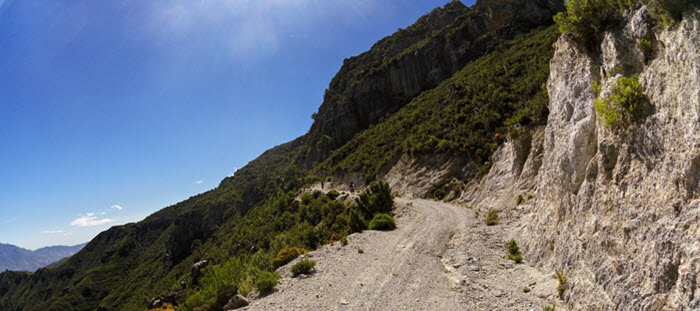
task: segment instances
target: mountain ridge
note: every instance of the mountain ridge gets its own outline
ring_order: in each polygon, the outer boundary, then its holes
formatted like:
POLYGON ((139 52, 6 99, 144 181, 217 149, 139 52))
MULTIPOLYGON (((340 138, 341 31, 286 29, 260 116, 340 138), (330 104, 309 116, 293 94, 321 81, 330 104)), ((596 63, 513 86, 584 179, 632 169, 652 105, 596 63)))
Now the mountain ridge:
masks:
POLYGON ((34 271, 38 269, 54 263, 66 257, 68 257, 76 253, 88 243, 84 243, 72 246, 62 246, 62 245, 42 247, 33 251, 10 244, 0 243, 0 271, 11 270, 34 271))

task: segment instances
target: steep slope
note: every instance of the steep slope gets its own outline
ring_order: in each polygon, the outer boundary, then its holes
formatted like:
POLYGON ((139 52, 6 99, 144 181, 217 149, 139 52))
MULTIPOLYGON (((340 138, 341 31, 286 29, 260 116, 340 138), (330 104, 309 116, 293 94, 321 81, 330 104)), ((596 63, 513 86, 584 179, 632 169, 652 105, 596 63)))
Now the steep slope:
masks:
POLYGON ((53 246, 41 248, 34 251, 29 250, 8 244, 0 244, 0 271, 8 270, 25 271, 34 271, 39 268, 46 266, 67 257, 71 256, 76 253, 86 245, 84 244, 69 246, 53 246))
POLYGON ((423 91, 431 89, 463 68, 466 64, 492 50, 500 44, 541 25, 551 24, 551 16, 564 9, 561 1, 552 0, 478 1, 469 9, 456 0, 421 18, 413 25, 377 42, 370 51, 345 60, 341 69, 332 80, 309 132, 304 139, 302 153, 306 156, 302 162, 307 166, 328 155, 329 151, 343 145, 358 133, 404 106, 423 91))
POLYGON ((541 124, 546 120, 548 98, 544 86, 549 72, 548 63, 553 53, 552 44, 558 35, 554 27, 540 29, 494 48, 493 52, 467 65, 460 71, 434 89, 423 93, 406 106, 379 124, 358 135, 333 153, 315 169, 335 176, 334 180, 347 184, 351 181, 359 185, 383 175, 404 156, 415 159, 435 159, 433 165, 452 157, 462 165, 455 174, 461 178, 473 177, 488 168, 489 157, 498 145, 509 135, 518 135, 520 127, 541 124))
MULTIPOLYGON (((198 291, 187 283, 191 265, 205 255, 222 264, 230 256, 238 256, 252 262, 259 256, 269 256, 276 234, 289 230, 296 235, 309 227, 286 227, 295 223, 273 204, 289 191, 298 191, 302 185, 312 180, 305 177, 307 172, 296 167, 309 168, 361 131, 390 115, 422 92, 432 88, 471 61, 539 25, 551 23, 551 16, 563 7, 559 1, 516 1, 479 1, 475 7, 467 8, 456 1, 423 17, 417 24, 399 32, 375 45, 369 52, 347 61, 331 84, 314 123, 308 134, 288 143, 272 148, 231 177, 224 179, 217 188, 166 208, 137 223, 114 227, 98 235, 80 252, 58 267, 38 270, 35 274, 7 272, 0 275, 0 310, 91 310, 97 308, 120 310, 144 308, 150 298, 185 286, 190 295, 198 291), (329 144, 317 143, 325 135, 331 138, 329 144), (338 120, 350 120, 348 127, 338 120), (264 221, 274 217, 274 222, 264 221)), ((328 228, 322 232, 311 231, 327 241, 337 228, 328 228)), ((262 264, 255 271, 269 269, 269 260, 265 257, 262 264)), ((335 217, 334 211, 327 215, 335 217)))

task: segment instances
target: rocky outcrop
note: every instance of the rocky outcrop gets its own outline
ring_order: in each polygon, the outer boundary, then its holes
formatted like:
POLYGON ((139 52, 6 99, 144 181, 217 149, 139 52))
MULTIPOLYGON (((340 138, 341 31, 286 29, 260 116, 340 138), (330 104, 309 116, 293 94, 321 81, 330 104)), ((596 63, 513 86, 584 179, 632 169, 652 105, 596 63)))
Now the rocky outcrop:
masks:
POLYGON ((191 270, 190 274, 193 284, 197 285, 199 278, 203 276, 203 272, 202 270, 208 266, 209 262, 208 260, 203 260, 194 264, 191 268, 191 270))
POLYGON ((183 299, 183 297, 186 297, 186 292, 182 291, 174 292, 176 291, 171 291, 166 295, 162 295, 158 297, 151 298, 147 306, 147 310, 160 308, 166 305, 164 304, 169 304, 172 306, 178 306, 178 301, 183 299))
POLYGON ((378 122, 387 115, 397 110, 423 91, 433 88, 462 68, 469 62, 485 54, 501 42, 509 40, 538 26, 552 23, 552 16, 564 8, 561 2, 554 0, 484 0, 469 9, 457 0, 419 19, 415 24, 376 43, 371 50, 358 56, 347 59, 338 73, 332 80, 306 139, 307 153, 304 163, 309 166, 323 154, 317 149, 316 144, 323 134, 331 137, 331 148, 339 147, 361 131, 378 122))
POLYGON ((248 300, 244 297, 240 295, 236 294, 238 295, 233 296, 224 307, 223 309, 224 311, 228 311, 238 309, 249 305, 249 304, 248 300))
POLYGON ((539 175, 537 203, 533 205, 532 220, 525 228, 528 240, 524 247, 530 258, 541 267, 564 269, 571 279, 565 295, 568 304, 573 308, 597 307, 625 310, 700 309, 700 298, 697 294, 697 277, 700 270, 700 251, 697 240, 700 233, 697 189, 700 130, 700 20, 697 15, 686 19, 675 29, 661 31, 656 34, 657 55, 647 66, 637 42, 651 31, 647 8, 643 8, 629 13, 623 25, 604 34, 599 54, 590 55, 568 36, 564 36, 558 41, 549 79, 550 111, 544 142, 544 161, 539 175), (596 120, 591 83, 602 78, 603 94, 619 77, 638 74, 652 113, 620 133, 596 120), (555 247, 553 252, 546 247, 551 240, 555 247))

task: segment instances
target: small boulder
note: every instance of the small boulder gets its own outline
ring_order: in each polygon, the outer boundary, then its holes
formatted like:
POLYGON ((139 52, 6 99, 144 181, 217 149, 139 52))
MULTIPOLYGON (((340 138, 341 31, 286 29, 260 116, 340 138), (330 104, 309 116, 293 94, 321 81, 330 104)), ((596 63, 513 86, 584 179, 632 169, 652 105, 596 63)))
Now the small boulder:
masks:
POLYGON ((224 306, 223 310, 226 311, 232 310, 247 306, 249 305, 249 303, 247 299, 239 294, 237 294, 229 300, 229 302, 224 306))
POLYGON ((209 264, 208 260, 203 260, 194 264, 191 268, 191 276, 194 284, 196 285, 199 278, 202 276, 201 271, 203 269, 209 264))
POLYGON ((147 307, 149 309, 153 309, 161 307, 163 303, 163 302, 160 298, 162 297, 157 297, 159 298, 151 298, 151 299, 147 307))

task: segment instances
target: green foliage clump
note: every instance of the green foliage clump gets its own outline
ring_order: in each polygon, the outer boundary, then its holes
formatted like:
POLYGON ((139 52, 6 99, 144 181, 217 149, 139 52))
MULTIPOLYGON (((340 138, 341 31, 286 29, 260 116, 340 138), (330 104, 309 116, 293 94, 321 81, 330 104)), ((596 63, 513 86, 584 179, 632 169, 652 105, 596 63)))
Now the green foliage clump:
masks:
POLYGON ((597 42, 596 38, 599 33, 611 24, 619 22, 622 18, 622 14, 628 9, 639 5, 639 0, 568 0, 565 2, 566 10, 555 15, 554 20, 557 24, 561 33, 571 32, 584 43, 591 45, 597 42))
POLYGON ((522 255, 520 251, 519 247, 517 243, 514 239, 512 239, 507 243, 506 243, 505 247, 508 253, 508 259, 512 260, 516 263, 521 263, 522 261, 522 255))
POLYGON ((238 293, 238 287, 232 284, 226 284, 218 290, 215 302, 211 304, 209 309, 219 310, 223 308, 227 304, 229 299, 234 296, 238 293))
POLYGON ((568 282, 568 278, 565 276, 563 271, 559 269, 555 269, 555 278, 558 280, 559 284, 557 288, 557 289, 559 296, 563 298, 563 295, 565 291, 566 287, 566 283, 568 282))
POLYGON ((330 191, 325 194, 327 195, 330 200, 334 200, 338 198, 340 195, 341 194, 337 191, 335 190, 330 190, 330 191))
POLYGON ((516 199, 516 205, 520 205, 524 200, 524 198, 522 194, 520 194, 516 199))
POLYGON ((194 294, 189 296, 186 300, 185 307, 190 308, 203 306, 207 306, 207 309, 216 307, 223 299, 221 297, 232 291, 232 290, 243 278, 244 263, 239 259, 235 257, 221 265, 216 265, 205 268, 205 275, 199 282, 199 290, 194 294))
POLYGON ((543 307, 543 311, 555 311, 556 309, 556 305, 552 305, 550 306, 545 306, 543 307))
MULTIPOLYGON (((570 32, 587 44, 591 45, 597 42, 596 38, 599 33, 609 26, 617 23, 622 20, 624 12, 631 8, 633 9, 643 4, 648 3, 651 9, 651 15, 656 20, 660 20, 665 26, 670 26, 681 20, 684 12, 693 5, 697 1, 691 0, 566 0, 566 11, 558 13, 553 19, 557 24, 561 33, 570 32)), ((644 52, 649 46, 642 47, 641 44, 651 43, 650 42, 639 43, 644 52)), ((644 55, 648 55, 646 51, 644 55)))
POLYGON ((396 224, 394 218, 387 214, 381 213, 375 215, 369 224, 369 230, 392 230, 396 228, 396 224))
POLYGON ((638 40, 638 46, 642 52, 646 61, 650 60, 653 56, 655 53, 655 48, 651 40, 644 38, 642 38, 638 40))
POLYGON ((323 155, 327 154, 330 151, 331 147, 332 138, 328 135, 322 135, 319 139, 316 145, 317 149, 318 152, 323 155))
POLYGON ((687 10, 693 5, 697 5, 697 1, 693 0, 656 0, 650 2, 651 12, 654 17, 661 20, 665 26, 671 26, 675 24, 682 19, 683 13, 687 10))
POLYGON ((488 210, 488 211, 484 221, 486 225, 490 226, 498 223, 499 219, 498 211, 492 208, 488 210))
POLYGON ((261 272, 257 279, 255 284, 258 291, 262 294, 267 294, 273 291, 274 287, 277 285, 277 281, 279 277, 278 273, 265 271, 261 272))
POLYGON ((301 260, 292 266, 291 271, 293 275, 295 277, 301 274, 307 274, 307 275, 313 272, 316 263, 315 261, 307 260, 301 260))
POLYGON ((277 255, 272 261, 273 268, 276 269, 284 265, 293 260, 299 256, 308 252, 308 250, 303 248, 290 247, 286 247, 279 251, 277 255))
POLYGON ((446 194, 444 187, 445 186, 440 186, 442 187, 437 187, 435 188, 431 187, 433 198, 439 201, 443 200, 445 198, 446 194))
POLYGON ((344 246, 345 244, 346 246, 348 242, 347 237, 348 236, 343 236, 342 238, 341 236, 340 243, 340 244, 344 246))
POLYGON ((307 205, 309 205, 314 198, 313 197, 310 193, 309 194, 308 192, 301 195, 302 204, 307 205))
MULTIPOLYGON (((611 93, 606 97, 599 97, 594 100, 594 105, 595 109, 598 114, 598 120, 603 123, 614 128, 619 128, 630 122, 635 113, 645 98, 643 88, 639 85, 638 78, 638 74, 631 77, 620 77, 615 84, 611 93)), ((594 88, 597 86, 594 83, 594 88)))
POLYGON ((523 290, 524 293, 528 293, 532 290, 528 287, 524 287, 523 290))
POLYGON ((365 192, 361 193, 357 199, 356 197, 356 204, 361 211, 365 214, 366 218, 369 218, 378 213, 389 213, 393 209, 394 201, 394 196, 388 183, 381 181, 377 181, 371 183, 365 192))

